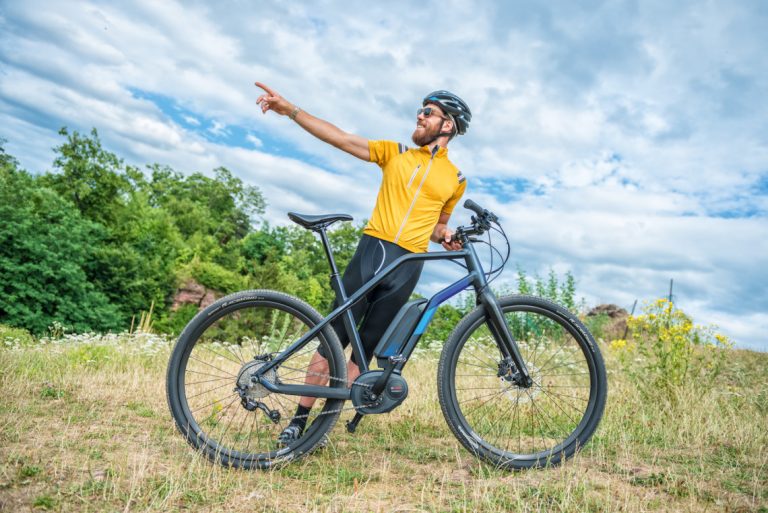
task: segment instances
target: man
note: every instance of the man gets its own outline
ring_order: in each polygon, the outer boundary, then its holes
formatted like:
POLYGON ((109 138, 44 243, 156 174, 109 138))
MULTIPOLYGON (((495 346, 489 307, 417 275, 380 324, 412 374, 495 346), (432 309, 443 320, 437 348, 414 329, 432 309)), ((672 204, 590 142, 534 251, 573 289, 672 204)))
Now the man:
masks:
MULTIPOLYGON (((466 181, 456 167, 448 160, 447 147, 452 138, 465 133, 471 118, 469 107, 457 96, 447 91, 436 91, 426 96, 417 112, 417 125, 411 137, 417 148, 410 148, 392 141, 370 141, 357 135, 347 133, 328 122, 313 116, 288 101, 266 85, 255 82, 265 93, 256 100, 264 113, 271 111, 288 117, 312 135, 362 160, 378 163, 384 173, 374 210, 355 253, 341 279, 349 296, 397 258, 409 252, 426 252, 429 240, 440 242, 447 251, 461 249, 460 243, 451 239, 453 233, 447 226, 451 214, 466 188, 466 181)), ((366 353, 370 356, 381 337, 401 307, 408 301, 421 273, 423 262, 411 262, 400 267, 352 309, 366 353)), ((289 445, 301 437, 315 398, 302 397, 294 417, 279 439, 283 445, 289 445)), ((313 356, 305 383, 319 385, 327 384, 328 363, 319 350, 313 356)), ((332 324, 344 347, 350 343, 342 319, 332 324)), ((353 355, 348 365, 348 379, 351 384, 360 373, 353 355)))

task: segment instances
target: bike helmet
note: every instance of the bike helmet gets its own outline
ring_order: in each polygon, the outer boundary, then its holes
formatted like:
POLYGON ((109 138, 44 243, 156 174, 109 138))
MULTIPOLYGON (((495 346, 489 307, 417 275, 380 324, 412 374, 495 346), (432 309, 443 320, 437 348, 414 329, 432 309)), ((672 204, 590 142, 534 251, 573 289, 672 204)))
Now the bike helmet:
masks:
POLYGON ((471 120, 472 115, 470 110, 466 103, 460 98, 451 92, 443 90, 439 90, 431 93, 424 98, 422 105, 424 106, 430 103, 437 105, 445 112, 453 118, 456 129, 456 134, 450 135, 463 135, 466 131, 471 120))

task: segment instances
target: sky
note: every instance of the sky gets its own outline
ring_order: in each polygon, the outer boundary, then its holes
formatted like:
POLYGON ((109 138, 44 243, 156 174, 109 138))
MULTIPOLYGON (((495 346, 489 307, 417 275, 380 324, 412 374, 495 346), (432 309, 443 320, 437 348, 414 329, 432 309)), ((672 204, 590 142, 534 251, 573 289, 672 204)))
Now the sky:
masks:
MULTIPOLYGON (((185 173, 204 172, 223 166, 262 191, 269 205, 263 219, 271 224, 289 224, 285 212, 352 214, 358 221, 370 217, 381 175, 378 166, 362 162, 313 138, 285 117, 261 113, 254 101, 260 93, 253 82, 263 81, 302 109, 363 137, 409 143, 420 101, 430 90, 449 89, 465 99, 474 114, 468 132, 450 143, 449 156, 469 180, 465 195, 498 214, 512 244, 510 263, 497 284, 514 284, 516 266, 533 275, 572 273, 587 305, 613 303, 625 308, 667 295, 674 279, 674 302, 700 324, 715 324, 740 347, 768 351, 768 81, 768 1, 470 1, 353 3, 349 2, 161 1, 138 0, 132 2, 0 0, 0 138, 25 169, 38 173, 50 170, 62 125, 85 133, 95 126, 105 147, 134 165, 163 163, 185 173)), ((458 276, 451 265, 427 269, 416 291, 430 295, 458 276)), ((454 225, 468 222, 469 212, 458 207, 451 218, 454 225)))

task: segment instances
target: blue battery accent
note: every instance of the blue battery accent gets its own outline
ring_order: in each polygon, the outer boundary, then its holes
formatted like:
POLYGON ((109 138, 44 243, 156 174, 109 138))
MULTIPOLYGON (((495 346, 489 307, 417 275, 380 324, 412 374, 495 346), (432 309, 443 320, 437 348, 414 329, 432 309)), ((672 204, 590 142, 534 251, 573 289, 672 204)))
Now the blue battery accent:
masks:
POLYGON ((423 334, 432 318, 438 306, 455 295, 467 288, 472 282, 472 275, 468 275, 450 286, 440 291, 431 298, 414 332, 415 336, 423 334))

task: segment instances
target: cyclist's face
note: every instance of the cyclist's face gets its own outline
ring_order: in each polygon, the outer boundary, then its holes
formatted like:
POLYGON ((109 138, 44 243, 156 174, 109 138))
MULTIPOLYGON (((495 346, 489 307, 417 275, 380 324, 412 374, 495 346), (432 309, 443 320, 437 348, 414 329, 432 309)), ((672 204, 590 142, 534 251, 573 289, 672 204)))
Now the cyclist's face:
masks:
POLYGON ((417 114, 417 123, 416 128, 412 135, 412 139, 415 144, 419 146, 423 146, 433 141, 440 132, 443 124, 447 118, 441 109, 437 106, 433 104, 427 104, 423 110, 417 114), (428 108, 429 115, 426 114, 428 108))

